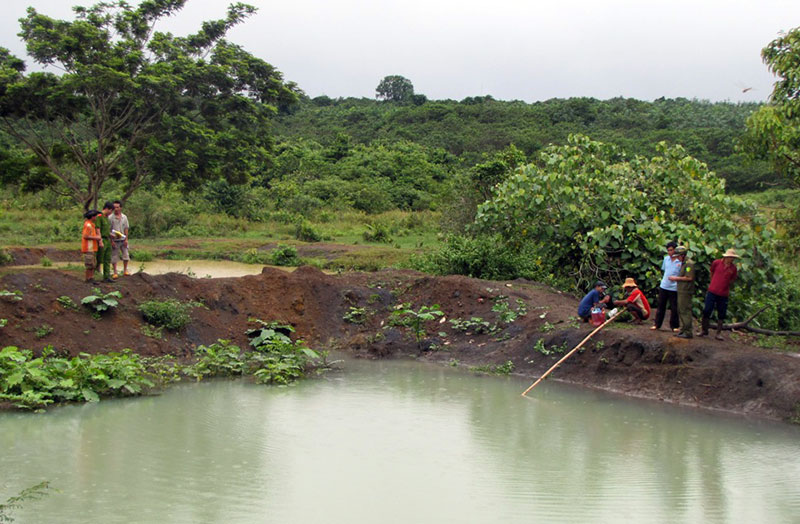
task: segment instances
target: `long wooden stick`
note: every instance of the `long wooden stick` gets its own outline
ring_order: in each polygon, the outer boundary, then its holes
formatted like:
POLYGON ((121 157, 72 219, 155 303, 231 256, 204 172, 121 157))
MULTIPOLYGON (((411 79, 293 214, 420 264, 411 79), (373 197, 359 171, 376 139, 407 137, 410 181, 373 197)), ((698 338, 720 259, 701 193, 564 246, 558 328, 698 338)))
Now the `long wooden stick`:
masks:
POLYGON ((558 361, 527 389, 521 394, 524 396, 544 379, 562 363, 579 349, 594 335, 610 323, 618 316, 626 310, 625 308, 621 308, 617 313, 595 329, 587 336, 574 348, 558 361))

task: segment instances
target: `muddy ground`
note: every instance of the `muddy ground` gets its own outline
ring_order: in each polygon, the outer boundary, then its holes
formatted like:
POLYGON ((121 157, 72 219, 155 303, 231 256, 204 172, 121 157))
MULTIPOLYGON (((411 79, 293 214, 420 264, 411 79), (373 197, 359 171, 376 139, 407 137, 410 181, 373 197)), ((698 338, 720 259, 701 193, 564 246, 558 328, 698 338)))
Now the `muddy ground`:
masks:
MULTIPOLYGON (((491 282, 457 276, 433 277, 410 271, 389 271, 327 275, 308 266, 291 273, 267 268, 259 275, 234 278, 194 279, 180 273, 155 276, 140 273, 109 284, 87 285, 80 272, 51 269, 15 270, 9 267, 0 279, 0 289, 22 292, 22 301, 0 298, 0 317, 9 321, 0 331, 0 346, 13 345, 37 351, 48 345, 67 353, 117 351, 128 347, 144 355, 189 354, 194 347, 224 338, 245 347, 249 317, 286 322, 296 327, 296 335, 318 349, 338 349, 365 358, 409 358, 468 366, 500 365, 512 361, 515 373, 535 379, 559 359, 561 353, 546 355, 536 347, 571 349, 591 331, 591 326, 575 322, 577 298, 529 281, 491 282), (163 340, 143 335, 144 321, 137 307, 142 301, 169 298, 204 303, 192 312, 192 322, 178 333, 166 332, 163 340), (391 325, 391 312, 405 302, 416 308, 438 304, 448 321, 427 323, 428 335, 420 347, 407 328, 391 325), (449 320, 478 317, 493 324, 499 320, 492 308, 503 295, 514 310, 518 299, 524 302, 528 313, 493 334, 455 330, 449 320), (106 292, 116 288, 123 294, 118 309, 95 320, 87 308, 68 309, 56 299, 65 295, 77 304, 95 287, 106 292), (364 308, 365 320, 360 324, 344 320, 352 308, 364 308)), ((552 379, 638 397, 787 421, 800 415, 800 354, 763 349, 731 340, 695 339, 689 341, 675 338, 667 331, 654 332, 646 325, 614 323, 596 335, 588 344, 551 375, 552 379)), ((43 254, 30 251, 29 258, 38 259, 43 254)), ((55 252, 45 254, 55 261, 61 259, 55 252)))

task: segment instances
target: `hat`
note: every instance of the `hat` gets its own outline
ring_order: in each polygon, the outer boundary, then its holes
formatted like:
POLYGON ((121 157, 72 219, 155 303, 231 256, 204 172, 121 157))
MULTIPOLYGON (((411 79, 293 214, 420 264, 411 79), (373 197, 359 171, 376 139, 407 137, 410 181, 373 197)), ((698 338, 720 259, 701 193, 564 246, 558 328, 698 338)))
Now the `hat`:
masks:
POLYGON ((623 284, 622 288, 633 287, 638 287, 634 279, 630 277, 628 277, 623 284))
POLYGON ((688 251, 688 249, 684 246, 677 246, 675 249, 675 253, 678 255, 686 254, 688 251))
POLYGON ((598 280, 595 284, 594 287, 598 287, 599 286, 605 289, 609 288, 608 287, 603 281, 598 280))
POLYGON ((89 210, 84 214, 84 218, 86 219, 90 219, 97 215, 101 214, 99 211, 95 210, 89 210))
POLYGON ((729 248, 723 255, 723 257, 740 258, 740 257, 733 248, 729 248))

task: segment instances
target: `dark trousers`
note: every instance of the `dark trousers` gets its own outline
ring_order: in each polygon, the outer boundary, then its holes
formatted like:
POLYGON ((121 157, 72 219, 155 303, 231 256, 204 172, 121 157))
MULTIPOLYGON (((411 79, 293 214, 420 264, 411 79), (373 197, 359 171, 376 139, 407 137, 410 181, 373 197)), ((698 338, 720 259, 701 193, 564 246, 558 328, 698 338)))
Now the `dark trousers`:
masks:
POLYGON ((627 303, 625 307, 626 307, 627 311, 633 315, 635 319, 640 321, 645 320, 649 318, 649 314, 642 308, 635 304, 631 303, 627 303))
POLYGON ((670 313, 670 319, 669 324, 671 329, 677 329, 679 325, 678 304, 677 291, 667 290, 659 287, 657 310, 655 320, 655 326, 657 329, 661 327, 666 313, 667 304, 669 305, 670 313))
POLYGON ((716 308, 718 322, 723 322, 726 316, 728 301, 728 297, 720 296, 708 291, 705 297, 704 307, 702 315, 704 319, 710 319, 712 313, 716 308))

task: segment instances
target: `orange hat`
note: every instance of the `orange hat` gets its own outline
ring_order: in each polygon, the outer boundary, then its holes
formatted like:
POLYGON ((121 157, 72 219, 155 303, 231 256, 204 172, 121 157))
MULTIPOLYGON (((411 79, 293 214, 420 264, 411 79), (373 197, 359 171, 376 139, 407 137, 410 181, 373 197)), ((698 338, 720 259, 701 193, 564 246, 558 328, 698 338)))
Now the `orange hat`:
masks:
POLYGON ((630 277, 628 277, 623 284, 622 288, 633 287, 638 287, 634 279, 630 277))

